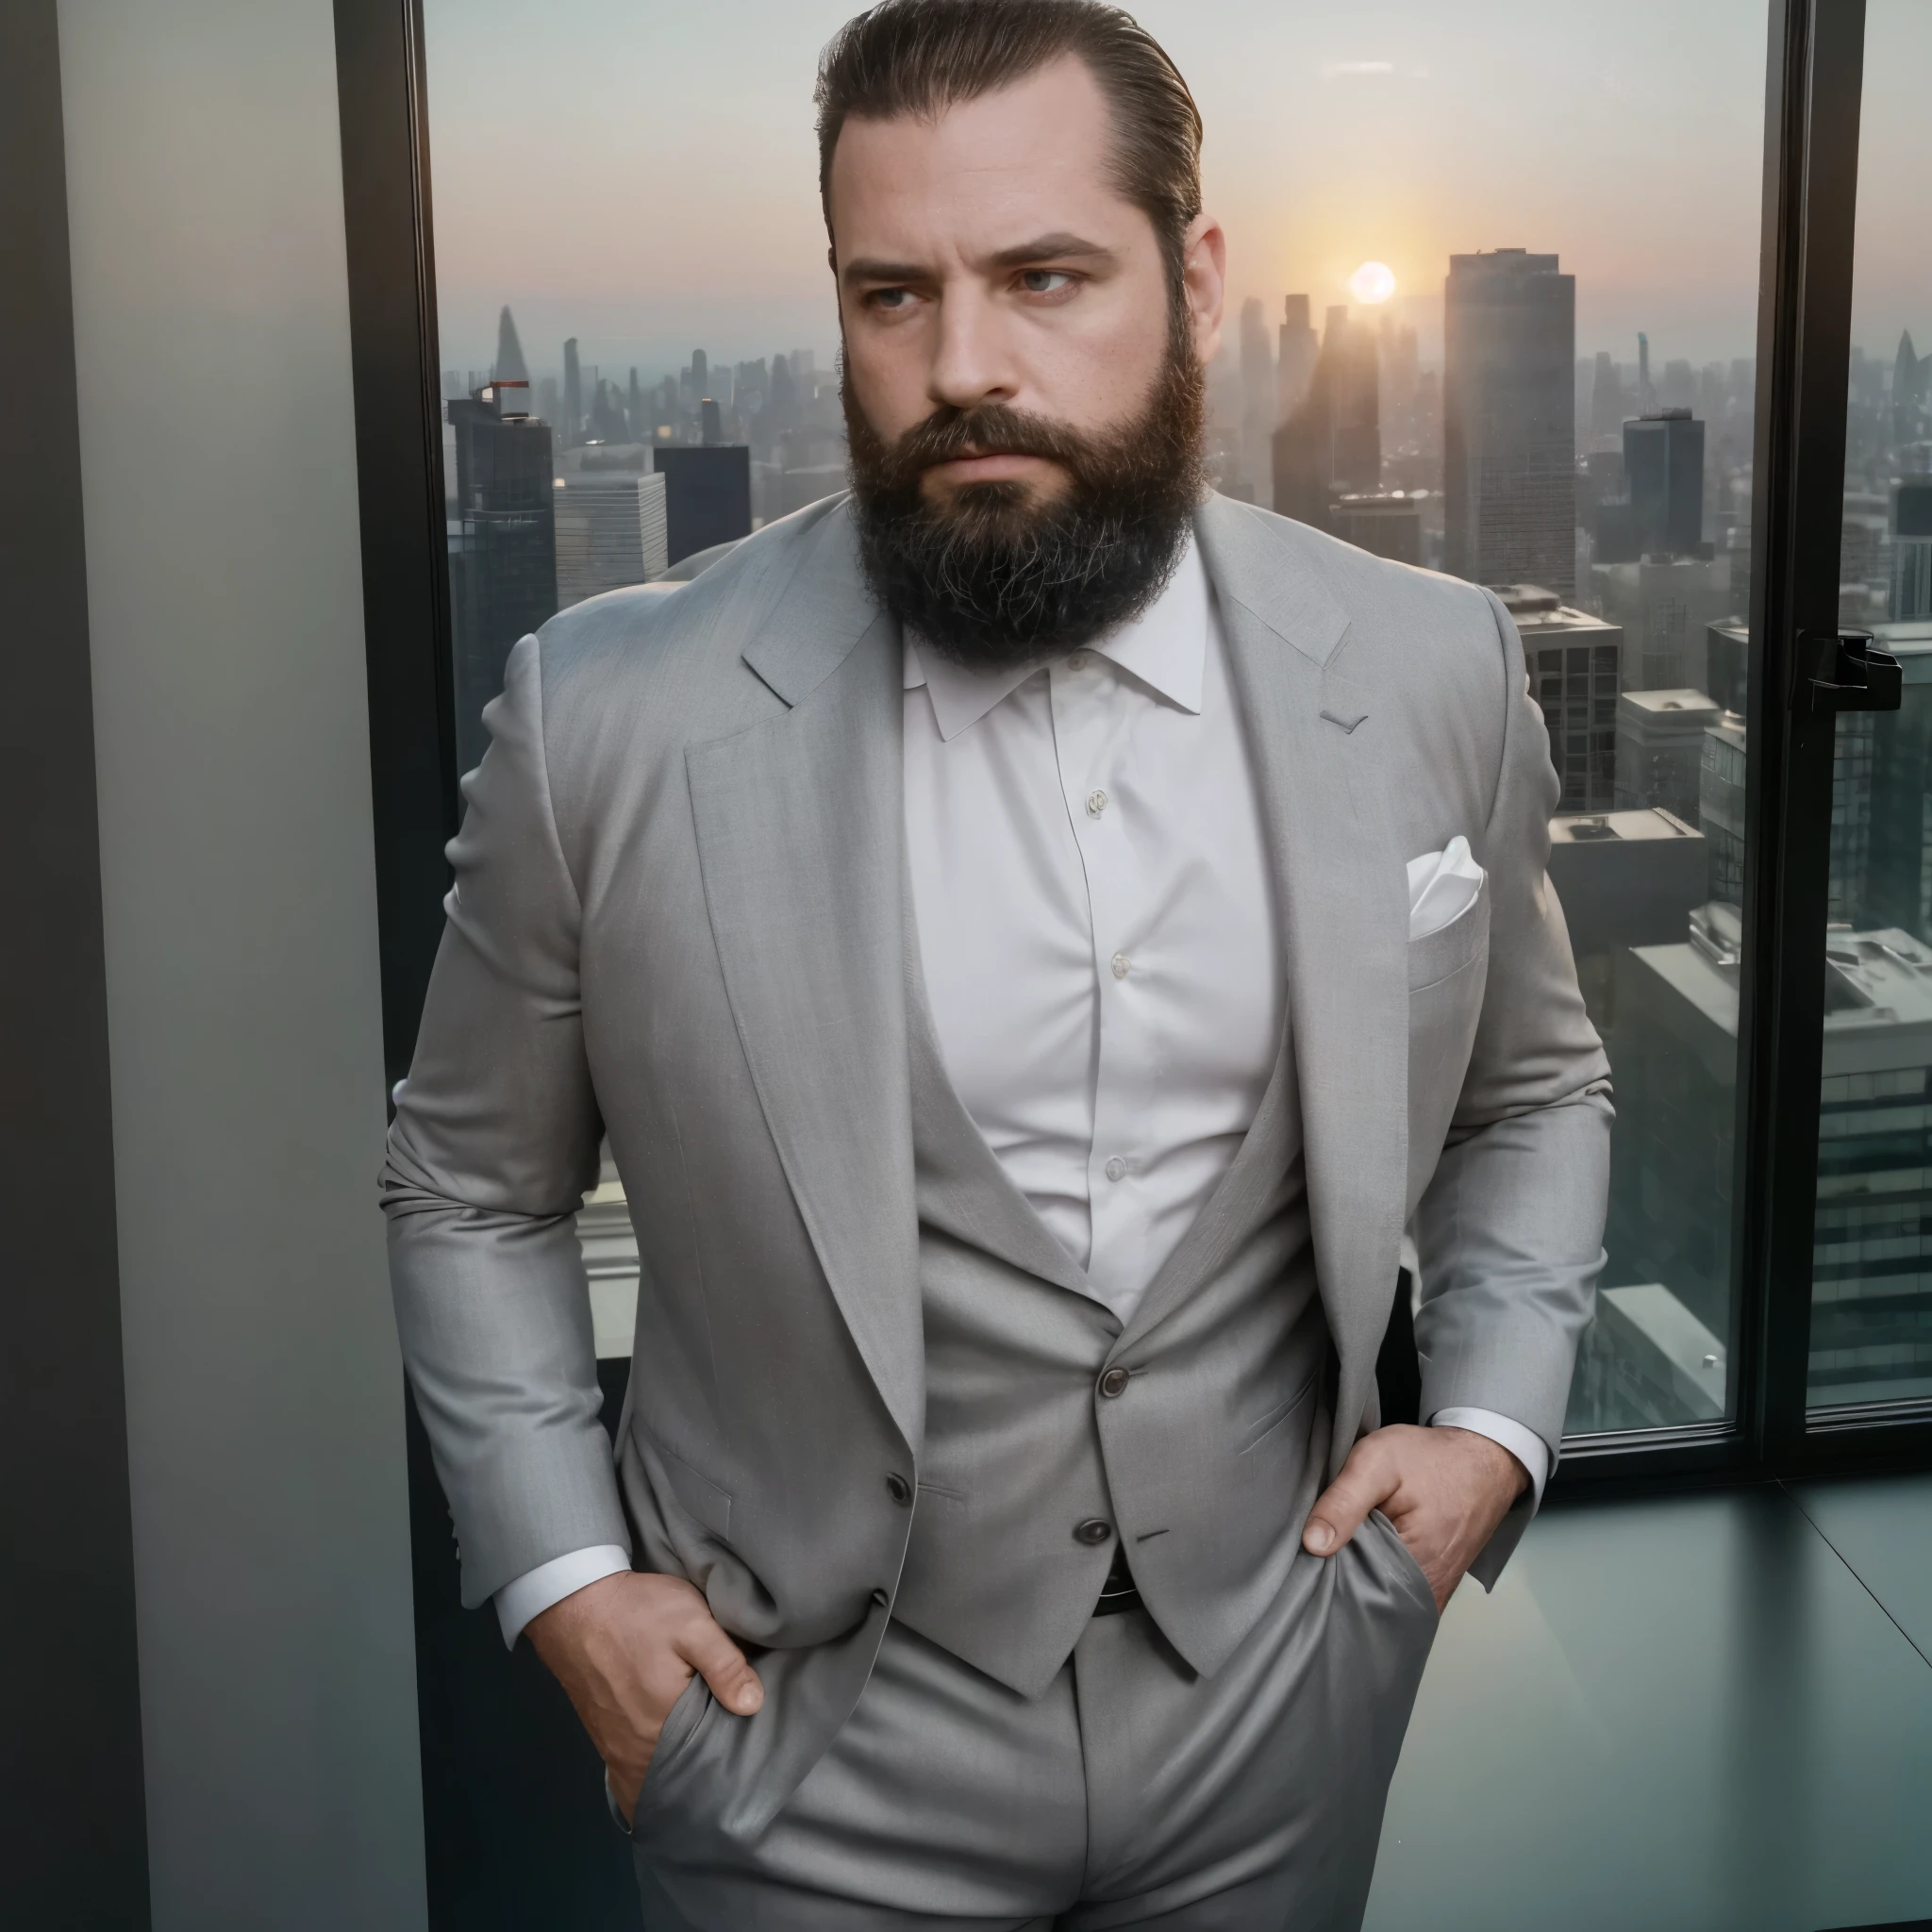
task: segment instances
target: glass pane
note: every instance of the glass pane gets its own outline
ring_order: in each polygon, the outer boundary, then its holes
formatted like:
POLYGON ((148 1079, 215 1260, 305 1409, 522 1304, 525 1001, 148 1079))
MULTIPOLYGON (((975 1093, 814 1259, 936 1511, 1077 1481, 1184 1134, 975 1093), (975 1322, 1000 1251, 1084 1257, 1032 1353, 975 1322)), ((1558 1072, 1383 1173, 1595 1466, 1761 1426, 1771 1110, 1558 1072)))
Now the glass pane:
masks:
POLYGON ((1846 714, 1838 719, 1808 1396, 1812 1407, 1932 1399, 1932 366, 1914 342, 1932 352, 1932 271, 1920 186, 1932 167, 1932 132, 1916 75, 1932 57, 1932 12, 1918 0, 1869 0, 1860 149, 1840 610, 1841 623, 1868 630, 1903 663, 1903 706, 1895 714, 1846 714))
MULTIPOLYGON (((1751 454, 1766 16, 1763 0, 1629 0, 1610 36, 1587 0, 1375 0, 1318 15, 1257 0, 1148 0, 1134 10, 1172 53, 1204 109, 1207 198, 1228 230, 1231 282, 1224 351, 1210 376, 1219 486, 1382 554, 1500 587, 1522 629, 1561 787, 1551 866, 1615 1074, 1619 1115, 1605 1292, 1580 1363, 1570 1422, 1580 1432, 1709 1422, 1728 1413, 1733 1320, 1730 1241, 1751 454)), ((676 577, 705 550, 843 486, 836 321, 818 202, 810 89, 818 51, 857 0, 719 0, 702 10, 582 0, 425 0, 460 741, 470 763, 509 645, 551 610, 612 586, 676 577)), ((608 1170, 583 1224, 597 1284, 600 1347, 627 1347, 622 1191, 608 1170)))

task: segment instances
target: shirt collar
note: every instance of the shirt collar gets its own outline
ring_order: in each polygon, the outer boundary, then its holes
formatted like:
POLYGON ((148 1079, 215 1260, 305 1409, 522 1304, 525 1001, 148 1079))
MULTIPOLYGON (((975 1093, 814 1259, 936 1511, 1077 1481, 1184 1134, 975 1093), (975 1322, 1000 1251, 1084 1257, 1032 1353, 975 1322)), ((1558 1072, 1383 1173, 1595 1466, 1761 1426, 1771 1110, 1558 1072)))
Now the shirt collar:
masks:
MULTIPOLYGON (((1198 549, 1191 532, 1173 578, 1146 611, 1089 649, 1180 709, 1198 714, 1202 705, 1206 656, 1211 614, 1211 593, 1198 549)), ((948 741, 973 725, 1044 667, 1039 660, 991 669, 969 668, 952 661, 908 631, 905 641, 904 688, 926 686, 941 739, 948 741)))

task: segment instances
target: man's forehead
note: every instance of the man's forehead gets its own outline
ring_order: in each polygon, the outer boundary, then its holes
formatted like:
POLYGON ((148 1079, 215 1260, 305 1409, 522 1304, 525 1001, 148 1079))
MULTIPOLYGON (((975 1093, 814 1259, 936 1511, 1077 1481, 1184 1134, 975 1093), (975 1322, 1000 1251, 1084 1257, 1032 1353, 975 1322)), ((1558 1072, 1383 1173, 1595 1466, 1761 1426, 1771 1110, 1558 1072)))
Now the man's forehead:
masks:
POLYGON ((829 177, 830 210, 841 253, 932 244, 939 226, 974 249, 997 250, 1058 230, 1090 235, 1099 224, 1115 228, 1136 212, 1122 195, 1108 164, 1111 125, 1106 100, 1085 64, 1068 57, 998 90, 955 104, 937 116, 848 121, 839 136, 829 177))

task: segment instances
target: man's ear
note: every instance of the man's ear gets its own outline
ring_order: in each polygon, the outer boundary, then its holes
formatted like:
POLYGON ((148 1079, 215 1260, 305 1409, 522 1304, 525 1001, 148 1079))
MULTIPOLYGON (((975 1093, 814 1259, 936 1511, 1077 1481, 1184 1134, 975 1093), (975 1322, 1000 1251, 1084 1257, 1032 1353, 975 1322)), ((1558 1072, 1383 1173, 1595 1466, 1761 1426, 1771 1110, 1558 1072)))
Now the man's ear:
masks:
POLYGON ((1185 300, 1192 322, 1195 352, 1203 366, 1211 361, 1220 350, 1225 290, 1226 240, 1219 222, 1203 212, 1190 224, 1183 246, 1183 284, 1185 300))

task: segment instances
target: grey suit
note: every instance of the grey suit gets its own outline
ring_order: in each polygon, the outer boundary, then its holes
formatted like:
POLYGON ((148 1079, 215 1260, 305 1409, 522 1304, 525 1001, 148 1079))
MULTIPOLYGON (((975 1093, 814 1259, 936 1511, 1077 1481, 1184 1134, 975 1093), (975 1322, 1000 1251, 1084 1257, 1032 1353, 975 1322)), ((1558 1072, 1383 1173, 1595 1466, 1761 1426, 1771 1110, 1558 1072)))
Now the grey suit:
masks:
MULTIPOLYGON (((777 1925, 859 1923, 850 1903, 811 1918, 840 1859, 892 1863, 854 1784, 856 1761, 902 1794, 931 1754, 891 1763, 865 1744, 907 1699, 959 1711, 1039 1764, 1068 1749, 1052 1715, 1098 1672, 1125 1721, 1122 1656, 1141 1656, 1144 1733, 1214 1783, 1198 1740, 1240 1733, 1230 1686, 1297 1710, 1323 1685, 1324 1719, 1296 1732, 1370 1835, 1428 1637, 1413 1613, 1421 1578, 1383 1524, 1341 1564, 1312 1565, 1294 1549, 1308 1500, 1374 1418, 1374 1369, 1405 1224, 1413 1219, 1429 1298, 1417 1319, 1426 1407, 1487 1407, 1557 1442, 1574 1350, 1599 1264, 1609 1120, 1605 1068, 1543 871, 1555 782, 1513 627, 1488 593, 1384 563, 1219 498, 1197 518, 1267 808, 1289 962, 1289 1039, 1249 1144, 1124 1332, 1065 1280, 1068 1264, 974 1138, 938 1070, 908 958, 901 848, 899 637, 864 592, 842 502, 788 519, 676 593, 620 593, 576 608, 514 653, 458 841, 449 922, 384 1178, 400 1329, 461 1541, 467 1601, 566 1551, 610 1541, 700 1584, 723 1625, 765 1652, 766 1711, 741 1724, 687 1693, 640 1803, 648 1868, 703 1867, 666 1922, 744 1924, 756 1891, 705 1892, 765 1860, 777 1925), (574 1214, 603 1129, 626 1181, 643 1264, 631 1391, 614 1482, 603 1436, 574 1214), (1490 875, 1476 906, 1442 932, 1408 942, 1403 861, 1461 832, 1490 875), (1119 1525, 1147 1615, 1087 1624, 1108 1555, 1067 1535, 1079 1510, 1119 1525), (1124 1399, 1095 1393, 1095 1374, 1116 1361, 1133 1372, 1124 1399), (1362 1683, 1361 1709, 1332 1694, 1337 1671, 1362 1683)), ((1158 1922, 1111 1874, 1057 1893, 1046 1840, 1014 1890, 957 1910, 944 1888, 898 1899, 898 1925, 958 1917, 1007 1924, 1105 1895, 1117 1924, 1158 1922)), ((1314 1895, 1279 1858, 1243 1906, 1204 1821, 1201 1881, 1245 1925, 1314 1895)), ((1332 1885, 1310 1923, 1345 1924, 1367 1882, 1332 1885)), ((1527 1518, 1519 1507, 1477 1565, 1491 1580, 1527 1518)), ((1147 1890, 1189 1910, 1184 1873, 1147 1890)))

